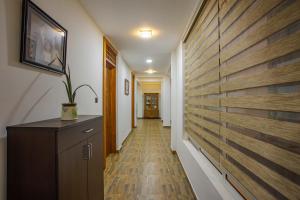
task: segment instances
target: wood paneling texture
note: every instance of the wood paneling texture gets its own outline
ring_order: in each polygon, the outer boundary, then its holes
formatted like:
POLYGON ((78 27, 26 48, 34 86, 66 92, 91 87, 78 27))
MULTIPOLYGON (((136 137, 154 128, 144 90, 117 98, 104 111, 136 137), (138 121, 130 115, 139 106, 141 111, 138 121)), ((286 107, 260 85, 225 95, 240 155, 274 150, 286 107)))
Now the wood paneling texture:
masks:
POLYGON ((219 75, 220 71, 219 66, 219 37, 218 14, 218 0, 213 0, 207 2, 204 6, 203 11, 195 24, 194 30, 191 33, 190 37, 187 41, 186 48, 185 68, 186 72, 185 86, 186 98, 186 111, 185 120, 186 130, 193 140, 198 143, 201 149, 211 160, 214 165, 219 169, 220 157, 220 142, 219 138, 220 134, 220 112, 215 110, 220 108, 219 85, 219 75))
POLYGON ((243 196, 248 199, 300 199, 300 37, 300 0, 214 0, 206 2, 185 44, 185 110, 184 114, 185 130, 188 137, 211 161, 228 179, 243 196))

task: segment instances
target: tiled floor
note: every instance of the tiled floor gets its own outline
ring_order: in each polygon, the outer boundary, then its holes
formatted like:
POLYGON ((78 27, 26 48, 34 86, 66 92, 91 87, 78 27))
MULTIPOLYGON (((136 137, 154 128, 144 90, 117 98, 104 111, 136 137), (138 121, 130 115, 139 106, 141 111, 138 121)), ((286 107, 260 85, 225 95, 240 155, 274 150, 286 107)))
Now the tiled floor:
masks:
POLYGON ((130 135, 124 144, 123 148, 119 154, 109 156, 107 160, 107 167, 105 171, 105 199, 108 200, 160 200, 194 200, 195 198, 189 183, 177 156, 170 151, 170 128, 163 128, 160 120, 138 120, 138 127, 130 135))

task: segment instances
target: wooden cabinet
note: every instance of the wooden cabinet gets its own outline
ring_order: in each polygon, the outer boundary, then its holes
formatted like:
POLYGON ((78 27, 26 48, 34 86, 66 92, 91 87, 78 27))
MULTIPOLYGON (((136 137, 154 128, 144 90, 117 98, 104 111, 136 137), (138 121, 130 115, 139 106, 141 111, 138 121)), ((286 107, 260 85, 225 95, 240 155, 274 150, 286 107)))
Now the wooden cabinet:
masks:
POLYGON ((87 175, 88 170, 87 169, 87 161, 83 157, 83 151, 86 145, 86 141, 84 141, 67 150, 63 152, 58 156, 59 160, 59 176, 58 178, 60 187, 59 198, 65 200, 69 199, 76 200, 81 200, 86 199, 87 195, 87 175))
POLYGON ((102 117, 96 116, 80 116, 77 121, 64 122, 59 119, 55 119, 44 121, 8 127, 8 164, 7 168, 8 174, 7 180, 8 184, 7 193, 7 200, 79 200, 99 200, 104 199, 103 166, 102 121, 102 117))
POLYGON ((103 169, 102 161, 104 160, 100 159, 98 159, 103 157, 103 148, 102 144, 97 141, 102 141, 102 135, 98 134, 94 135, 88 139, 88 144, 92 144, 91 149, 91 157, 88 163, 88 179, 89 191, 88 189, 89 200, 99 200, 99 197, 103 197, 104 194, 102 189, 99 189, 99 185, 103 185, 103 171, 97 169, 103 169))
POLYGON ((159 94, 157 93, 144 93, 144 118, 159 118, 159 94))

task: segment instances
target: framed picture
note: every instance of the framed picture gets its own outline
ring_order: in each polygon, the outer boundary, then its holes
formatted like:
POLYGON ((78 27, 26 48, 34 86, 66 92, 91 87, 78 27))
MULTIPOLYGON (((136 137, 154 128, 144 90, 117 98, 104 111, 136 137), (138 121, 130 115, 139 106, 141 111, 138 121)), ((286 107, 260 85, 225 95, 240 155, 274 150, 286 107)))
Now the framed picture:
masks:
POLYGON ((60 73, 64 73, 66 64, 67 36, 67 30, 64 28, 32 2, 29 0, 23 0, 23 10, 21 44, 20 62, 50 71, 60 73))
POLYGON ((127 79, 125 79, 125 95, 127 95, 128 97, 129 93, 129 80, 127 79))

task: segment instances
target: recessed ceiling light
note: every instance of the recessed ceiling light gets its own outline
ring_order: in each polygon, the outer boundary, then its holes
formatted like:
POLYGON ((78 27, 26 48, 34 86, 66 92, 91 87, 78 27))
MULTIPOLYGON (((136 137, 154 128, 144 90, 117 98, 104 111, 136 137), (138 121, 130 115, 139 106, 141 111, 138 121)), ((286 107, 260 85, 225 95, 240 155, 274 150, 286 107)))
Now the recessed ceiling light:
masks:
POLYGON ((148 59, 147 58, 146 63, 152 63, 154 61, 152 59, 148 59))
POLYGON ((148 69, 150 70, 146 70, 145 72, 151 74, 158 72, 152 69, 148 69))
POLYGON ((148 39, 152 37, 152 30, 148 29, 144 29, 146 30, 140 30, 139 33, 140 37, 146 39, 148 39))

